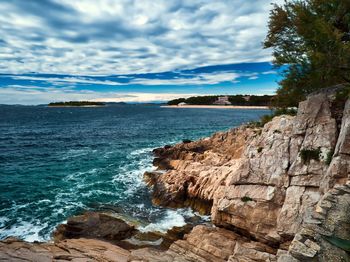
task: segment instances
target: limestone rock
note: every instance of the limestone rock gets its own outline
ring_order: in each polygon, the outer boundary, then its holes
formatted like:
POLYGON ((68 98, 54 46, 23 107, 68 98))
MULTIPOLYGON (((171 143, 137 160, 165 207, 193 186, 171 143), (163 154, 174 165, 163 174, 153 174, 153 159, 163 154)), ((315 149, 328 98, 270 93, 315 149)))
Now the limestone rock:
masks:
POLYGON ((200 226, 196 226, 184 239, 174 242, 166 252, 161 252, 158 250, 150 248, 140 249, 131 252, 131 256, 130 261, 169 262, 175 261, 180 262, 209 262, 240 261, 276 261, 277 259, 275 255, 276 251, 270 247, 261 243, 251 241, 229 230, 214 227, 200 226))
MULTIPOLYGON (((297 116, 282 116, 276 117, 262 128, 243 126, 224 132, 214 134, 212 137, 189 143, 155 150, 156 156, 166 162, 170 168, 163 173, 152 177, 154 203, 166 206, 176 207, 189 205, 196 209, 204 208, 199 203, 205 203, 206 210, 210 209, 212 221, 215 225, 239 232, 246 237, 251 237, 270 246, 287 248, 290 242, 304 224, 318 225, 324 212, 314 213, 315 208, 325 192, 337 184, 341 185, 347 182, 350 170, 349 136, 350 132, 350 100, 346 101, 340 131, 332 107, 333 93, 329 91, 309 96, 306 101, 300 103, 297 116), (317 156, 308 160, 302 156, 311 152, 316 152, 317 156), (327 163, 332 152, 334 152, 331 163, 327 163)), ((292 245, 301 247, 306 244, 302 241, 301 245, 292 242, 292 245)), ((284 255, 288 259, 293 260, 289 253, 284 255)))
POLYGON ((57 242, 58 243, 28 243, 20 240, 11 238, 0 242, 0 261, 34 261, 38 262, 65 261, 88 261, 111 262, 127 262, 130 254, 130 252, 119 247, 103 241, 92 239, 69 239, 57 242))
POLYGON ((338 186, 331 190, 322 197, 314 211, 314 215, 319 221, 319 223, 304 223, 295 236, 289 248, 289 252, 285 255, 280 257, 278 261, 290 261, 286 259, 292 258, 298 261, 348 261, 350 257, 348 253, 328 242, 323 236, 333 236, 344 239, 350 239, 350 220, 349 216, 350 206, 350 183, 342 186, 338 186))
POLYGON ((72 217, 68 219, 67 224, 63 224, 59 225, 54 233, 54 239, 57 241, 64 239, 71 238, 90 238, 110 240, 121 240, 129 237, 135 232, 134 227, 129 225, 122 220, 107 214, 94 212, 87 212, 82 215, 72 217))

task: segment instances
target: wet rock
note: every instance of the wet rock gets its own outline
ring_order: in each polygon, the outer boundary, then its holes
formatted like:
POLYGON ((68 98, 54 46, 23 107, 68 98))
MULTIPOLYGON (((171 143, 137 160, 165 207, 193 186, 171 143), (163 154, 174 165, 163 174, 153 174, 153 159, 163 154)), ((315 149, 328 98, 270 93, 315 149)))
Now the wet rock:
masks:
POLYGON ((136 232, 133 226, 131 226, 122 220, 107 214, 94 212, 87 212, 82 215, 78 216, 74 216, 68 219, 67 224, 63 224, 59 225, 53 235, 56 242, 60 240, 72 238, 89 238, 109 240, 121 240, 129 237, 136 232))

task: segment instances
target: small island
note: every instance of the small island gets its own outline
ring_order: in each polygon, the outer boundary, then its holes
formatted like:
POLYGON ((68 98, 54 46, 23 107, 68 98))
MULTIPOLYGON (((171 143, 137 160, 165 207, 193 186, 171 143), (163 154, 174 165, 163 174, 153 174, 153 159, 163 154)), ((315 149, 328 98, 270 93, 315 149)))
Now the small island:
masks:
POLYGON ((105 106, 105 104, 101 102, 83 101, 69 101, 67 102, 52 102, 48 104, 48 107, 98 107, 105 106))

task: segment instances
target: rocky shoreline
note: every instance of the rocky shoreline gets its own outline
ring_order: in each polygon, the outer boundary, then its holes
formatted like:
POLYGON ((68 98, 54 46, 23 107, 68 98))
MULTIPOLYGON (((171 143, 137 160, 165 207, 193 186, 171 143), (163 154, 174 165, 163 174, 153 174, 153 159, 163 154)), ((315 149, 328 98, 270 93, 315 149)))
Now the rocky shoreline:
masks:
POLYGON ((147 184, 152 188, 154 204, 172 208, 191 207, 201 213, 210 215, 212 224, 176 229, 160 236, 156 233, 145 235, 137 231, 135 227, 107 214, 89 213, 69 219, 66 225, 59 226, 54 235, 54 243, 28 243, 12 238, 0 242, 0 260, 19 261, 191 261, 227 261, 231 262, 242 261, 346 261, 350 259, 348 253, 329 242, 326 237, 337 237, 343 239, 350 239, 350 182, 348 178, 350 171, 350 98, 345 103, 336 99, 337 88, 328 91, 310 95, 306 101, 300 103, 297 116, 278 116, 261 128, 253 125, 245 125, 226 132, 219 132, 208 138, 155 149, 154 165, 158 167, 157 172, 146 172, 144 176, 147 184), (153 245, 161 237, 166 244, 153 245))

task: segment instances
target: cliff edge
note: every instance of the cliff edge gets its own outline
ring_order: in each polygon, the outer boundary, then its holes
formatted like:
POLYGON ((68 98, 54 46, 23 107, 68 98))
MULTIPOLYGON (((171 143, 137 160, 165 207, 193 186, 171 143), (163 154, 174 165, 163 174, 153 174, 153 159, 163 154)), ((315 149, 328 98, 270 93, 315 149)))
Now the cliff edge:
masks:
MULTIPOLYGON (((336 99, 337 88, 310 95, 307 100, 300 103, 297 116, 277 116, 262 128, 246 125, 195 142, 179 144, 172 147, 161 148, 154 151, 156 155, 155 164, 161 169, 166 169, 165 173, 146 173, 146 180, 153 188, 154 203, 170 207, 191 206, 201 212, 210 213, 213 224, 223 230, 238 234, 229 254, 212 260, 203 255, 204 261, 340 261, 349 258, 347 253, 327 242, 322 235, 337 236, 343 239, 350 239, 350 219, 345 215, 350 207, 350 192, 347 188, 350 169, 350 99, 344 104, 336 99), (309 236, 304 234, 309 228, 309 236)), ((205 235, 198 239, 205 239, 205 235)))

